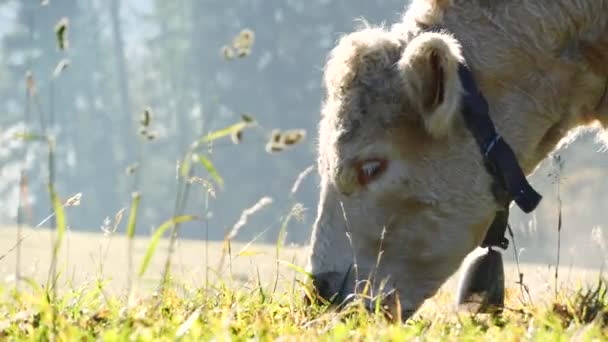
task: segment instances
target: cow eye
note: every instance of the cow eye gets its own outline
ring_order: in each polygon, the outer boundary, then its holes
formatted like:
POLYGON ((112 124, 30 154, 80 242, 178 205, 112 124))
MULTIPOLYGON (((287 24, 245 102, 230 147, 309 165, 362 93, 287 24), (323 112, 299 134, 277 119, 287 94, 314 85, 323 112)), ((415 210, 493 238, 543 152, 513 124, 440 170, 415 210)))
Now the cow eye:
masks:
POLYGON ((372 181, 378 178, 386 169, 387 165, 387 161, 383 159, 368 159, 357 163, 358 182, 363 186, 368 184, 372 181))

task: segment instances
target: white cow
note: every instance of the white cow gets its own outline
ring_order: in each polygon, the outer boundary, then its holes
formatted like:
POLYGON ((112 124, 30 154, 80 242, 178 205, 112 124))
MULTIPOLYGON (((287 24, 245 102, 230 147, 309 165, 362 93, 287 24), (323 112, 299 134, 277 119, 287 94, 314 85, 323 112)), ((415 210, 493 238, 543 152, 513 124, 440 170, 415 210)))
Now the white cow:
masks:
POLYGON ((608 127, 608 101, 606 95, 608 66, 608 0, 414 0, 405 12, 402 21, 389 28, 366 26, 343 37, 331 52, 324 71, 325 96, 319 128, 318 167, 321 178, 318 215, 314 224, 308 268, 320 295, 327 298, 339 293, 341 298, 363 288, 361 280, 370 279, 377 290, 384 279, 383 293, 394 292, 399 298, 404 317, 411 315, 458 269, 464 258, 480 244, 496 214, 504 205, 492 190, 497 178, 485 167, 483 149, 493 152, 490 140, 486 145, 478 143, 463 114, 470 88, 461 71, 463 65, 487 102, 490 116, 499 135, 493 137, 509 145, 524 175, 529 175, 566 135, 579 127, 598 124, 608 127))

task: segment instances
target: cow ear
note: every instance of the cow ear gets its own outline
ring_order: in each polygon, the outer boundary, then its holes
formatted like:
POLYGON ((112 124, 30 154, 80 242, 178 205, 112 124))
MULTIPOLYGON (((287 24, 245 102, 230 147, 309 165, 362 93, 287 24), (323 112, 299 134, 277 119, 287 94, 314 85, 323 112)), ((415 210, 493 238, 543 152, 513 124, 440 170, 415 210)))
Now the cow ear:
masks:
POLYGON ((459 43, 449 35, 438 33, 424 33, 410 41, 405 48, 398 64, 408 102, 415 107, 410 115, 418 115, 424 124, 427 131, 433 136, 438 138, 448 135, 453 125, 454 118, 458 115, 462 94, 462 87, 458 75, 458 66, 463 60, 459 43))

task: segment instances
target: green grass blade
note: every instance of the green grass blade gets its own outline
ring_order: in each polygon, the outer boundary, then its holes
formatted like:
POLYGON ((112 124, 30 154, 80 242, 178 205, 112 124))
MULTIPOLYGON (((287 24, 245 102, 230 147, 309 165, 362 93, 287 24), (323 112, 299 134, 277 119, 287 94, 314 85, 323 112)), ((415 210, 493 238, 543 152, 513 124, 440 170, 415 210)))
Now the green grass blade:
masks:
POLYGON ((52 185, 49 189, 51 196, 52 204, 55 215, 57 234, 53 253, 56 256, 64 236, 66 227, 65 215, 64 211, 63 206, 52 185))
POLYGON ((287 216, 283 221, 280 228, 275 248, 276 248, 276 257, 278 261, 280 254, 280 252, 281 248, 285 238, 287 232, 287 228, 290 221, 293 216, 294 211, 292 209, 287 216))
POLYGON ((242 130, 247 127, 255 123, 255 121, 251 122, 252 121, 244 121, 229 126, 227 127, 210 133, 196 141, 195 145, 199 146, 206 143, 228 136, 235 132, 242 130))
POLYGON ((154 253, 161 238, 167 230, 171 227, 176 224, 185 222, 190 221, 196 219, 196 217, 192 215, 181 215, 183 216, 178 216, 166 221, 160 226, 156 230, 152 237, 151 242, 145 255, 139 271, 139 277, 143 276, 148 267, 152 257, 154 253))
POLYGON ((33 133, 23 133, 19 132, 14 135, 14 138, 26 141, 40 141, 47 142, 48 139, 45 135, 33 133))
POLYGON ((127 235, 130 240, 134 237, 136 222, 137 213, 140 200, 140 194, 136 192, 133 195, 127 229, 127 235))
POLYGON ((208 158, 204 157, 206 156, 197 155, 196 158, 200 164, 202 164, 209 173, 220 186, 223 186, 223 180, 217 170, 208 158))
POLYGON ((279 259, 278 262, 285 265, 295 271, 309 278, 312 278, 312 274, 308 272, 306 272, 303 268, 285 260, 283 260, 279 259))
POLYGON ((33 291, 38 295, 45 293, 43 289, 37 281, 30 277, 24 276, 23 275, 20 279, 30 286, 33 291))
POLYGON ((180 163, 179 168, 179 173, 182 179, 187 179, 190 172, 192 157, 192 156, 191 152, 188 152, 185 156, 182 162, 180 163))
POLYGON ((266 301, 266 296, 264 292, 263 285, 262 287, 261 279, 258 266, 257 268, 256 266, 257 276, 257 284, 261 300, 261 304, 264 304, 266 301))

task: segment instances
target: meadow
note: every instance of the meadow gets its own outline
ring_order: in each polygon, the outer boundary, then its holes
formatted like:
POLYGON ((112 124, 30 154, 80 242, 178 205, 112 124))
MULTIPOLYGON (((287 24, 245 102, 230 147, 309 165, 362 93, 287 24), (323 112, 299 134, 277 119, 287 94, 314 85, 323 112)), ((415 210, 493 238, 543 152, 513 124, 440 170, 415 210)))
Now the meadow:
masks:
MULTIPOLYGON (((1 278, 0 335, 3 340, 47 340, 64 341, 87 340, 119 341, 262 340, 475 340, 605 340, 608 332, 608 303, 606 284, 600 280, 598 270, 568 267, 562 268, 558 294, 554 293, 553 268, 549 265, 520 264, 528 294, 517 283, 519 278, 517 265, 506 263, 506 307, 502 314, 482 314, 456 308, 453 302, 458 273, 449 279, 437 295, 430 299, 415 316, 405 323, 399 323, 379 309, 369 312, 357 300, 340 311, 326 305, 305 306, 305 278, 299 268, 305 264, 306 247, 237 243, 230 243, 229 253, 224 243, 180 239, 173 255, 170 279, 161 282, 170 239, 161 239, 144 275, 140 277, 135 271, 130 278, 128 262, 131 247, 137 270, 151 242, 151 237, 134 237, 131 246, 125 234, 67 232, 61 250, 57 256, 56 292, 45 286, 52 258, 53 231, 29 228, 22 230, 20 282, 15 279, 15 251, 3 256, 0 265, 1 278)), ((0 251, 6 251, 14 247, 17 230, 12 226, 0 229, 0 251)))

